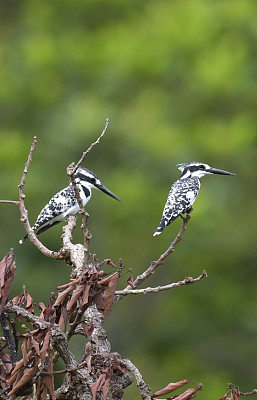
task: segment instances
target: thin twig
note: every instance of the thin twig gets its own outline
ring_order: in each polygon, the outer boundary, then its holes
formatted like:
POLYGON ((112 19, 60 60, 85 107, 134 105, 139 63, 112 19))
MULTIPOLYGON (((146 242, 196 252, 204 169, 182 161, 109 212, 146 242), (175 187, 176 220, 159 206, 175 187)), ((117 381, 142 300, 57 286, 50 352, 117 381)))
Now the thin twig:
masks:
POLYGON ((142 289, 137 289, 129 290, 127 289, 115 291, 115 295, 123 295, 121 296, 131 295, 151 293, 156 293, 160 291, 168 290, 186 285, 192 284, 196 282, 201 280, 203 277, 207 277, 207 274, 205 270, 203 270, 202 274, 197 277, 198 278, 187 277, 183 280, 173 283, 171 283, 167 285, 155 287, 149 287, 142 289))
POLYGON ((9 200, 0 200, 0 203, 4 203, 15 204, 15 205, 19 206, 19 201, 9 200))
POLYGON ((240 395, 245 396, 254 395, 252 394, 257 394, 257 389, 254 389, 250 392, 244 392, 244 393, 240 391, 240 395))
POLYGON ((85 367, 86 364, 87 366, 87 361, 84 361, 76 367, 69 369, 66 368, 66 369, 50 372, 45 372, 43 371, 38 374, 38 375, 47 376, 63 374, 70 373, 74 372, 85 367))
POLYGON ((92 149, 95 145, 99 143, 102 138, 105 134, 106 132, 110 121, 108 117, 106 120, 105 126, 101 134, 96 141, 92 143, 88 149, 84 152, 83 152, 82 156, 78 162, 70 173, 68 173, 70 176, 74 174, 77 170, 81 164, 84 160, 86 156, 92 149))
POLYGON ((81 199, 79 191, 77 187, 75 178, 75 174, 77 170, 85 158, 87 154, 91 151, 93 147, 97 145, 105 134, 107 130, 109 123, 109 117, 106 120, 105 126, 101 134, 95 142, 93 142, 85 152, 83 152, 82 156, 76 165, 74 167, 74 163, 68 166, 67 173, 70 177, 74 192, 75 192, 76 199, 79 205, 80 211, 79 211, 82 216, 82 227, 84 239, 84 243, 85 253, 84 260, 86 267, 89 263, 90 256, 89 247, 89 241, 92 235, 89 233, 87 223, 89 215, 85 210, 83 206, 83 203, 81 199))
POLYGON ((88 264, 90 255, 89 250, 89 242, 87 236, 88 232, 87 225, 88 214, 85 210, 83 206, 83 202, 82 202, 78 188, 76 184, 76 181, 74 176, 73 173, 70 177, 74 192, 75 192, 76 199, 79 205, 80 210, 79 212, 82 216, 82 227, 84 239, 84 246, 85 250, 84 257, 84 262, 86 266, 88 264))
POLYGON ((51 258, 60 259, 60 257, 57 252, 53 252, 43 245, 37 238, 35 233, 31 227, 29 222, 27 209, 25 208, 24 199, 25 199, 24 188, 26 181, 26 177, 30 166, 32 161, 32 157, 36 147, 37 142, 37 138, 38 137, 34 136, 33 142, 29 153, 27 162, 26 162, 22 177, 21 182, 18 187, 19 189, 19 207, 21 215, 21 221, 22 221, 31 241, 42 253, 51 258))

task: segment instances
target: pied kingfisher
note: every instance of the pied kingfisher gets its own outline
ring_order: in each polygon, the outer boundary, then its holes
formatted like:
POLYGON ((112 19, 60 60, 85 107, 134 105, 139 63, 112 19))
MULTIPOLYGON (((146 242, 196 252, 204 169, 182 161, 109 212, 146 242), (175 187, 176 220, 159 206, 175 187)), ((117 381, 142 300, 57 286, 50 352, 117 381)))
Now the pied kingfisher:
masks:
MULTIPOLYGON (((64 220, 70 215, 74 215, 79 211, 79 207, 71 181, 68 186, 53 196, 45 207, 43 208, 38 216, 36 221, 32 228, 34 231, 39 229, 36 234, 38 235, 55 225, 64 220)), ((91 198, 91 188, 95 188, 100 190, 117 200, 121 201, 120 199, 103 185, 95 174, 86 168, 79 167, 74 175, 76 184, 84 207, 91 198)), ((21 245, 28 237, 28 233, 19 242, 21 245)))
POLYGON ((182 171, 180 178, 172 185, 164 208, 162 218, 158 227, 153 235, 153 236, 160 235, 164 228, 173 222, 178 217, 185 213, 190 211, 200 189, 200 178, 207 174, 209 174, 236 175, 232 173, 211 167, 207 164, 199 162, 191 162, 187 163, 182 163, 177 165, 178 169, 182 171))

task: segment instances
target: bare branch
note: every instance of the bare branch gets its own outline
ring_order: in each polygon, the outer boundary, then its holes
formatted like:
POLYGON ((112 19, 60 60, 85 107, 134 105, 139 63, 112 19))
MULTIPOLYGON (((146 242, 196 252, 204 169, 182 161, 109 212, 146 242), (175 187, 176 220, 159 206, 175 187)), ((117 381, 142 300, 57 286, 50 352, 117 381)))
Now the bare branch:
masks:
POLYGON ((84 160, 86 156, 92 149, 95 145, 99 143, 102 138, 105 134, 106 132, 110 121, 108 117, 106 120, 105 126, 101 134, 96 141, 92 143, 88 149, 84 152, 83 152, 82 156, 78 162, 73 169, 73 170, 68 173, 70 176, 74 174, 77 170, 84 160))
MULTIPOLYGON (((84 239, 84 246, 85 250, 84 255, 84 262, 86 266, 88 264, 90 255, 89 250, 89 240, 87 236, 88 234, 87 224, 88 214, 85 210, 83 206, 83 203, 80 196, 79 191, 77 187, 74 175, 72 174, 70 177, 74 192, 75 192, 76 199, 79 205, 80 210, 79 212, 82 216, 82 227, 84 239)), ((70 167, 68 167, 67 169, 67 173, 68 171, 70 167)))
POLYGON ((254 389, 250 392, 244 392, 244 393, 240 391, 240 395, 245 396, 254 395, 252 394, 257 394, 257 389, 254 389))
POLYGON ((87 361, 84 361, 76 367, 75 367, 71 369, 65 369, 51 372, 47 372, 43 371, 39 373, 39 375, 46 376, 56 375, 70 373, 74 372, 80 369, 85 367, 87 363, 87 361))
POLYGON ((50 323, 45 321, 37 316, 33 314, 27 310, 17 305, 12 304, 10 301, 9 301, 4 308, 5 311, 11 313, 13 313, 22 317, 27 321, 32 323, 34 324, 36 328, 43 329, 48 328, 50 327, 50 323))
POLYGON ((14 204, 18 206, 19 206, 19 201, 7 200, 0 200, 0 203, 5 203, 14 204))
MULTIPOLYGON (((183 224, 175 239, 173 240, 167 250, 161 255, 157 261, 152 261, 150 265, 142 274, 138 275, 134 282, 135 288, 133 288, 129 285, 122 291, 123 293, 125 290, 126 296, 128 291, 133 291, 146 279, 151 275, 155 273, 155 271, 159 265, 161 265, 165 259, 166 258, 167 258, 169 254, 175 251, 175 247, 179 241, 180 241, 182 236, 186 229, 188 223, 191 218, 190 214, 188 212, 187 217, 183 219, 183 224)), ((119 301, 125 295, 123 294, 118 294, 114 301, 119 301)))
POLYGON ((76 199, 79 205, 80 211, 79 211, 82 216, 82 227, 84 239, 84 246, 85 250, 84 259, 85 267, 89 264, 90 255, 89 248, 89 240, 91 239, 91 235, 88 230, 87 223, 89 215, 85 210, 77 187, 74 175, 77 170, 85 158, 87 154, 91 151, 93 147, 97 145, 105 134, 107 130, 109 123, 109 117, 106 120, 105 126, 101 134, 95 142, 93 142, 85 152, 83 152, 82 156, 76 165, 74 167, 74 163, 70 164, 67 169, 67 173, 70 177, 74 192, 75 192, 76 199))
POLYGON ((205 270, 203 270, 202 274, 196 278, 188 277, 187 277, 183 280, 173 283, 171 283, 167 285, 155 287, 149 287, 142 289, 135 289, 131 290, 127 289, 115 291, 115 295, 120 295, 124 296, 134 294, 156 293, 160 291, 168 290, 186 285, 192 284, 196 282, 201 280, 203 277, 207 277, 207 274, 205 270))
POLYGON ((25 208, 24 199, 25 199, 24 188, 26 181, 26 177, 30 166, 32 161, 32 157, 36 147, 37 141, 37 137, 35 136, 32 144, 31 147, 27 162, 25 166, 21 180, 21 182, 18 187, 19 189, 19 207, 21 215, 21 221, 22 221, 31 241, 42 253, 51 258, 59 259, 60 258, 57 252, 54 252, 50 250, 41 243, 37 238, 35 233, 32 229, 29 222, 27 209, 25 208))
POLYGON ((144 400, 150 400, 152 399, 152 395, 151 390, 149 385, 145 383, 142 376, 140 372, 134 364, 128 359, 125 359, 121 360, 121 365, 124 365, 127 369, 129 371, 134 375, 137 383, 137 386, 139 389, 141 397, 144 400))

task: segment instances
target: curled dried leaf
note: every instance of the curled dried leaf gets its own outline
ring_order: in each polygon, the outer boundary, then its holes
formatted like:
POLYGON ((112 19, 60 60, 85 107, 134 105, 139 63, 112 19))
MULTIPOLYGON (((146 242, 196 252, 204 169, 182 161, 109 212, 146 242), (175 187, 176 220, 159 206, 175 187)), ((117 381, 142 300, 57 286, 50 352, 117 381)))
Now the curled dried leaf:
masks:
POLYGON ((133 279, 133 275, 132 275, 127 279, 127 283, 134 289, 136 288, 136 284, 135 286, 133 279))
POLYGON ((53 356, 52 352, 50 352, 49 357, 49 363, 47 372, 51 374, 49 375, 48 375, 43 379, 43 383, 48 389, 50 393, 51 397, 52 400, 56 400, 54 385, 53 368, 53 356))
POLYGON ((42 364, 46 361, 45 360, 46 354, 49 349, 50 339, 50 328, 48 328, 43 341, 43 345, 40 351, 40 357, 42 364))
POLYGON ((11 288, 14 277, 15 270, 16 268, 16 264, 14 260, 13 262, 13 250, 11 250, 2 260, 0 263, 0 314, 1 314, 8 300, 8 298, 11 288))
POLYGON ((191 399, 193 394, 194 394, 199 390, 197 386, 196 388, 190 388, 185 391, 185 392, 180 395, 177 396, 179 397, 176 397, 176 400, 189 400, 191 399))
POLYGON ((119 272, 117 272, 106 278, 105 278, 97 282, 102 286, 107 286, 105 290, 103 296, 104 314, 107 318, 108 317, 110 312, 113 301, 114 296, 119 276, 119 272))
POLYGON ((82 295, 84 290, 85 286, 84 284, 81 284, 73 291, 72 296, 70 300, 67 305, 67 311, 71 311, 71 310, 73 306, 81 295, 82 295))
POLYGON ((23 365, 26 366, 28 364, 29 360, 26 349, 26 340, 25 338, 21 346, 21 349, 23 357, 23 365))
POLYGON ((91 391, 93 396, 93 400, 96 400, 96 396, 97 392, 100 392, 105 382, 106 378, 106 374, 104 373, 102 374, 101 374, 95 383, 90 386, 91 391))
POLYGON ((26 302, 27 300, 26 305, 26 309, 29 310, 30 310, 33 305, 33 300, 30 294, 28 293, 27 292, 27 297, 26 302))
POLYGON ((168 394, 189 383, 191 381, 188 379, 187 379, 173 383, 170 383, 164 388, 158 391, 153 394, 154 397, 157 397, 168 394))
POLYGON ((40 357, 36 357, 34 362, 34 366, 32 368, 26 369, 18 381, 13 387, 12 389, 8 394, 8 396, 10 396, 14 393, 20 388, 29 382, 36 374, 38 370, 39 358, 40 357))
POLYGON ((110 259, 105 259, 104 262, 105 262, 109 265, 110 265, 115 268, 117 268, 116 264, 110 259))

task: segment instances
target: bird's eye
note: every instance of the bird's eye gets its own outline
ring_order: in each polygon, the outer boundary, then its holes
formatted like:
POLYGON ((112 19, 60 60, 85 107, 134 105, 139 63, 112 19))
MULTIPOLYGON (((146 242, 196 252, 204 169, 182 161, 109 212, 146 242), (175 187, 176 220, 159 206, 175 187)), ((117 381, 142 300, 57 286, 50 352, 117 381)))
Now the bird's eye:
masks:
POLYGON ((203 165, 199 165, 199 169, 202 170, 206 169, 205 168, 205 166, 203 165))

